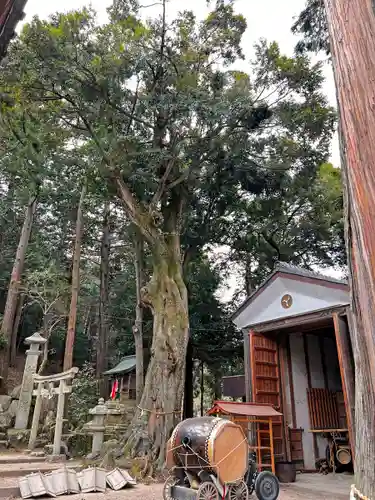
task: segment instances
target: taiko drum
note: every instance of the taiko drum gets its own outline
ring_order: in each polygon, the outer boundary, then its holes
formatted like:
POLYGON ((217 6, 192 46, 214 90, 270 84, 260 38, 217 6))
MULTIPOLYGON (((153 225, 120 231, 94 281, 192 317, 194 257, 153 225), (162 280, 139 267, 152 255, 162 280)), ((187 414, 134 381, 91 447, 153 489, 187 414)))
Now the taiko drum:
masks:
POLYGON ((179 423, 174 430, 167 446, 167 467, 170 469, 174 467, 182 467, 196 476, 201 469, 214 474, 222 484, 235 482, 243 478, 247 470, 248 464, 248 443, 242 428, 238 425, 228 420, 220 418, 207 416, 187 419, 179 423))

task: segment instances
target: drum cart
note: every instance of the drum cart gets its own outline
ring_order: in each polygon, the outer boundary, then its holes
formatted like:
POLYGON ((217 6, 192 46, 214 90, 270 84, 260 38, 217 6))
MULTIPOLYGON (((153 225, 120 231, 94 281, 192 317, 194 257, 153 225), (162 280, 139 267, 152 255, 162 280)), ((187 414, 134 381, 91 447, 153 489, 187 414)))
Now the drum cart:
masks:
POLYGON ((236 424, 224 419, 212 417, 199 417, 182 421, 175 429, 167 445, 167 467, 169 471, 169 476, 165 482, 163 490, 163 500, 248 500, 249 495, 255 491, 260 500, 276 500, 279 492, 279 486, 277 478, 269 471, 258 472, 256 464, 256 455, 248 453, 248 442, 242 428, 236 424))

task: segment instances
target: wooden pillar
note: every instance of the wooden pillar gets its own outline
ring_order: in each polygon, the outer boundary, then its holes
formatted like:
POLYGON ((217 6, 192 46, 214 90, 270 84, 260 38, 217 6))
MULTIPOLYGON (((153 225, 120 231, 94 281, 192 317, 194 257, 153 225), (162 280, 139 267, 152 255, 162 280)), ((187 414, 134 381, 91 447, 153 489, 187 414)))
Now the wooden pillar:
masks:
POLYGON ((249 376, 252 399, 253 402, 256 402, 256 392, 254 376, 255 366, 255 358, 254 337, 254 331, 250 330, 249 335, 249 339, 250 361, 250 376, 249 376))
POLYGON ((41 394, 42 388, 42 384, 38 382, 36 394, 36 399, 33 416, 30 434, 28 446, 29 450, 33 450, 34 449, 38 431, 40 415, 42 402, 42 398, 41 394))
POLYGON ((287 355, 285 345, 285 337, 283 340, 283 345, 279 345, 279 357, 281 394, 282 406, 282 410, 283 416, 281 417, 283 424, 283 445, 285 458, 287 461, 291 461, 291 451, 289 435, 289 421, 288 408, 286 394, 286 378, 287 360, 286 362, 287 355))
MULTIPOLYGON (((308 349, 308 342, 307 335, 303 333, 303 342, 305 358, 305 362, 307 374, 308 388, 308 389, 312 389, 311 371, 310 367, 310 363, 308 349)), ((317 437, 315 433, 313 433, 313 441, 314 451, 315 460, 316 462, 319 458, 319 453, 317 441, 317 437)))
POLYGON ((61 452, 61 442, 63 423, 64 411, 65 393, 64 388, 65 390, 65 380, 60 380, 58 392, 58 400, 56 414, 56 420, 54 437, 53 450, 53 455, 59 456, 61 452))
POLYGON ((244 341, 244 360, 245 382, 245 394, 246 402, 251 402, 251 371, 250 362, 251 364, 250 357, 250 346, 249 331, 248 333, 247 331, 243 333, 244 341))
POLYGON ((291 402, 292 420, 292 424, 293 428, 297 428, 296 410, 295 406, 294 387, 293 376, 292 363, 291 354, 290 341, 290 337, 288 334, 287 339, 286 347, 287 355, 288 375, 290 388, 291 402))
POLYGON ((354 458, 355 444, 355 429, 354 425, 355 405, 355 386, 354 379, 355 375, 354 371, 353 362, 350 346, 350 338, 348 328, 345 320, 336 313, 334 313, 333 316, 334 326, 339 363, 346 414, 353 459, 354 458))
POLYGON ((271 465, 272 473, 275 474, 275 459, 274 450, 273 431, 273 425, 272 418, 269 418, 268 421, 269 430, 270 440, 270 448, 271 456, 271 465))

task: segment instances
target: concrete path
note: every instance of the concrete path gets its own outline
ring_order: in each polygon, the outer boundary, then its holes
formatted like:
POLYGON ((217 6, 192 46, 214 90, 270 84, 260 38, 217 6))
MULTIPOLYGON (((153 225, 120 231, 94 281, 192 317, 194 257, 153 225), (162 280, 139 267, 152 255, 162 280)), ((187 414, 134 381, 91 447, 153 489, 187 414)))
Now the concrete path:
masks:
POLYGON ((300 498, 313 498, 321 500, 348 500, 349 498, 351 486, 354 480, 353 475, 347 474, 330 474, 326 475, 316 474, 298 474, 295 483, 283 485, 283 489, 285 492, 296 493, 304 495, 300 498))

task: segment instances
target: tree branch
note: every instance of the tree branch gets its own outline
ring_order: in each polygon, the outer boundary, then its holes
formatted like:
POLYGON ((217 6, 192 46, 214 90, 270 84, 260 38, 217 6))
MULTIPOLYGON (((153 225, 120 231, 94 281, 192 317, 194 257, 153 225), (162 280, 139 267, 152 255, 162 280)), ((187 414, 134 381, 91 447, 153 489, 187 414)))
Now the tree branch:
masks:
POLYGON ((122 178, 120 173, 118 172, 112 174, 120 194, 120 196, 130 220, 138 227, 146 239, 153 244, 162 244, 162 239, 161 234, 153 224, 151 219, 151 215, 144 211, 142 209, 139 204, 122 178))
POLYGON ((279 260, 281 255, 279 248, 275 241, 274 242, 273 238, 268 237, 265 231, 264 230, 261 234, 261 235, 268 244, 276 251, 277 255, 277 259, 279 260))

